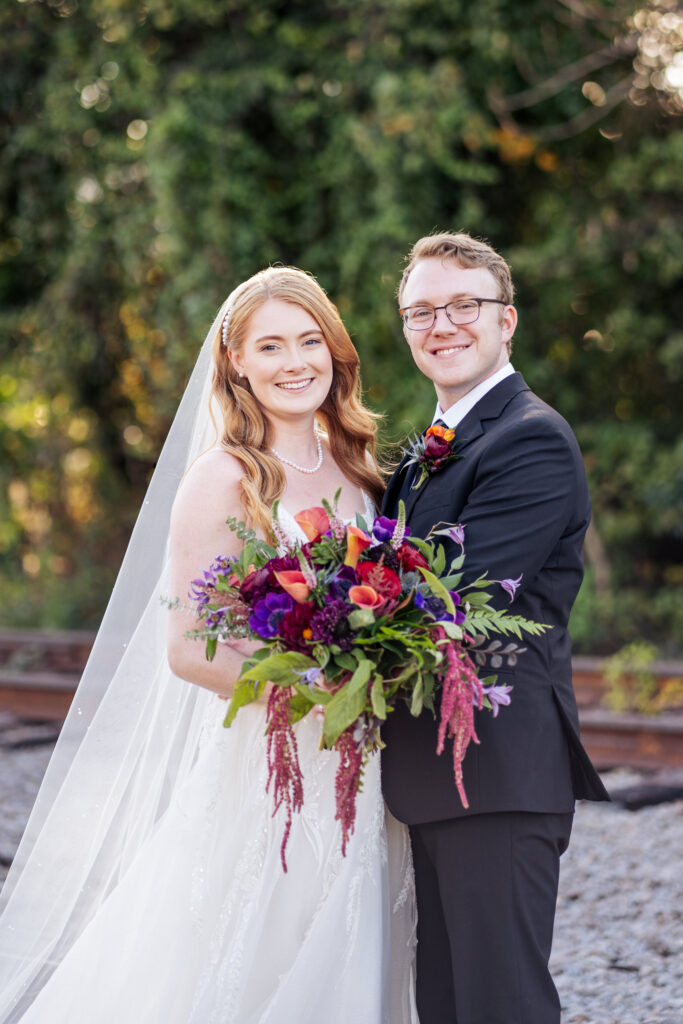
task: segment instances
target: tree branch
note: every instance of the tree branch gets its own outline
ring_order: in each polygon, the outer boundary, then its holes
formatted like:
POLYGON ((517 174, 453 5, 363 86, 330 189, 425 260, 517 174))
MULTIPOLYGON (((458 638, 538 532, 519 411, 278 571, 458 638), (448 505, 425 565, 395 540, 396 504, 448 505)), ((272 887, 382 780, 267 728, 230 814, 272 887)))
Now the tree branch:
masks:
POLYGON ((611 567, 603 542, 593 520, 589 524, 584 543, 584 549, 587 560, 594 570, 596 592, 599 596, 609 592, 610 587, 611 567))
POLYGON ((621 22, 623 17, 622 14, 604 7, 600 7, 583 2, 583 0, 555 0, 555 2, 565 7, 573 13, 587 20, 612 22, 616 21, 621 22))
POLYGON ((605 94, 605 103, 598 107, 591 107, 566 122, 533 132, 534 138, 540 142, 548 142, 564 140, 573 137, 604 118, 609 112, 626 98, 632 86, 633 80, 632 73, 612 88, 605 94))
POLYGON ((622 41, 588 55, 580 60, 566 66, 558 72, 539 84, 515 94, 505 97, 490 93, 489 102, 492 110, 499 118, 512 111, 530 107, 561 92, 567 84, 589 73, 614 62, 623 56, 637 53, 638 36, 633 34, 622 41))

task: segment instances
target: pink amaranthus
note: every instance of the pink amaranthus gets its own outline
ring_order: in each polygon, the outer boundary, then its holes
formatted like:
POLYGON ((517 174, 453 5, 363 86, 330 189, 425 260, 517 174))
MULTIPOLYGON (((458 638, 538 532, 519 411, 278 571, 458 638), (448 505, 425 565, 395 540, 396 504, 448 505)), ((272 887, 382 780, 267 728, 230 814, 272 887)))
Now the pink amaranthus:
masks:
POLYGON ((290 688, 274 686, 269 695, 267 709, 267 763, 268 771, 266 791, 273 781, 274 815, 284 803, 286 811, 285 829, 281 847, 281 859, 284 872, 288 872, 285 853, 293 819, 293 814, 300 811, 303 806, 303 778, 299 762, 297 739, 293 728, 289 703, 291 696, 290 688))
POLYGON ((356 740, 353 727, 349 727, 340 735, 335 744, 335 749, 339 752, 340 760, 336 773, 335 786, 336 808, 335 820, 340 821, 342 834, 342 855, 345 856, 347 844, 354 829, 356 813, 356 796, 360 786, 364 754, 363 745, 356 740))
POLYGON ((473 662, 460 641, 450 640, 442 626, 436 626, 433 631, 434 637, 442 646, 445 668, 440 672, 441 686, 441 707, 436 752, 440 755, 443 751, 446 737, 453 739, 453 762, 455 783, 464 808, 469 806, 463 783, 462 764, 470 742, 479 743, 474 724, 474 707, 479 710, 483 707, 484 687, 478 676, 473 662))

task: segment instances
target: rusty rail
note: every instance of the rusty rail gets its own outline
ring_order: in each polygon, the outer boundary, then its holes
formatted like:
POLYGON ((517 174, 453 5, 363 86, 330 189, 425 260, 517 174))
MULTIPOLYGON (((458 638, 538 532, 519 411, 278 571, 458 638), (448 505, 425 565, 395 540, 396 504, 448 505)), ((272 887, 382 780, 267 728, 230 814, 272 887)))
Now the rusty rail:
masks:
MULTIPOLYGON (((64 719, 94 640, 91 632, 0 631, 0 712, 9 712, 27 719, 64 719)), ((673 711, 653 716, 614 713, 601 706, 605 693, 601 658, 576 657, 573 662, 575 691, 579 708, 582 736, 588 752, 599 769, 623 766, 647 769, 667 767, 683 768, 683 711, 673 711)), ((683 662, 654 662, 649 671, 660 681, 683 677, 683 662)))
POLYGON ((0 710, 29 718, 46 718, 63 719, 67 713, 94 640, 94 633, 86 631, 54 632, 35 630, 0 631, 0 710))

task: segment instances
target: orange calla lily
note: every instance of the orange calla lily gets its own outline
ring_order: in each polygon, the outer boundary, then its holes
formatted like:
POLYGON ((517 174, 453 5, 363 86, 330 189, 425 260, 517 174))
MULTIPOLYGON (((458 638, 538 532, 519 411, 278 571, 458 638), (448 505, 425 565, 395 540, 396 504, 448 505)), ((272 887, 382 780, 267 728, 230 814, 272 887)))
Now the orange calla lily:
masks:
POLYGON ((348 592, 349 599, 360 608, 369 609, 374 609, 383 603, 384 599, 369 585, 357 585, 350 588, 348 592))
POLYGON ((304 604, 311 591, 302 572, 295 570, 276 572, 274 574, 280 586, 299 604, 304 604))
POLYGON ((300 526, 310 542, 315 542, 324 533, 329 529, 330 525, 328 516, 323 507, 313 507, 299 512, 294 518, 300 526))
POLYGON ((354 569, 357 564, 358 560, 363 550, 371 544, 371 538, 363 531, 357 527, 350 525, 346 527, 347 550, 344 564, 348 565, 354 569))

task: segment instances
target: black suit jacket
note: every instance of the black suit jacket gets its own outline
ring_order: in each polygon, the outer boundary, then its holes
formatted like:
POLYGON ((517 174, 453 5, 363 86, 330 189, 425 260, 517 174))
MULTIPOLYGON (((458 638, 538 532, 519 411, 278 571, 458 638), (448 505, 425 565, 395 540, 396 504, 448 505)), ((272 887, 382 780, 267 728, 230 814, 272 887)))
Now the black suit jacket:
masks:
MULTIPOLYGON (((471 744, 464 762, 464 781, 470 810, 462 808, 454 783, 449 745, 436 757, 437 724, 429 711, 414 719, 401 704, 383 726, 382 778, 386 802, 397 819, 413 824, 493 811, 571 812, 575 798, 609 799, 581 744, 571 676, 571 646, 567 628, 569 614, 583 577, 582 546, 591 511, 582 457, 572 431, 562 417, 530 391, 518 372, 491 388, 456 428, 456 450, 461 456, 406 495, 407 520, 413 534, 424 537, 437 522, 465 523, 465 583, 486 572, 492 580, 523 577, 510 611, 554 627, 539 638, 524 637, 526 649, 515 667, 496 670, 499 682, 513 685, 511 706, 502 708, 496 720, 489 711, 475 712, 479 746, 471 744)), ((405 464, 401 464, 389 483, 381 512, 394 515, 400 495, 406 496, 405 464)), ((509 606, 509 600, 499 587, 491 587, 497 606, 509 606)), ((447 558, 455 557, 460 549, 447 543, 447 558)))

